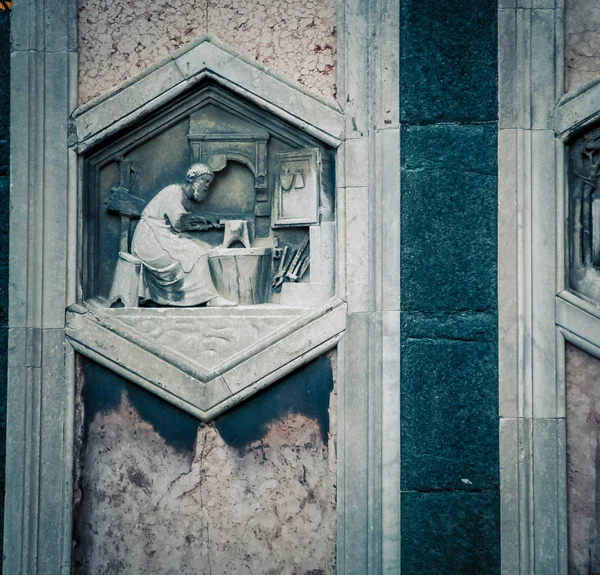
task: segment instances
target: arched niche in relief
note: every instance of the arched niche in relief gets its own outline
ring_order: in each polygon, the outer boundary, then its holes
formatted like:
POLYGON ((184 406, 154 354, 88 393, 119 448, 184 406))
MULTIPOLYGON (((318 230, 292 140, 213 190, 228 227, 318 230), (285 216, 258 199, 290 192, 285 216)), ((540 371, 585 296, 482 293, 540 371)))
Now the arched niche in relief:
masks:
POLYGON ((570 290, 600 305, 600 124, 582 133, 576 134, 568 144, 568 247, 568 273, 570 290))
POLYGON ((196 288, 199 273, 221 299, 236 305, 314 307, 334 296, 335 258, 335 151, 315 138, 217 85, 206 82, 87 152, 84 158, 83 299, 100 308, 187 307, 211 305, 186 296, 196 288), (178 196, 186 196, 183 209, 197 217, 195 226, 176 225, 161 206, 153 210, 149 204, 168 189, 178 196), (210 167, 214 177, 202 201, 198 201, 185 174, 197 162, 210 167), (183 278, 201 257, 209 262, 194 278, 183 278), (152 228, 157 217, 164 218, 157 229, 152 228), (154 254, 160 250, 170 254, 162 259, 154 254), (155 274, 160 265, 167 274, 155 274), (152 284, 161 283, 156 292, 152 284), (149 246, 158 237, 155 248, 149 246), (137 232, 138 226, 149 229, 137 232))

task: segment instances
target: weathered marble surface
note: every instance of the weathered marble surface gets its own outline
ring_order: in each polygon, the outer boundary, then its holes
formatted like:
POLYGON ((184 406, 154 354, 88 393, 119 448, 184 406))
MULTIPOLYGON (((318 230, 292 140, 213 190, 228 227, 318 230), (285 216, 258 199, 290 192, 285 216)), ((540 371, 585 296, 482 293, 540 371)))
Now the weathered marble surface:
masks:
POLYGON ((175 352, 179 353, 186 357, 191 358, 200 365, 208 369, 216 367, 250 344, 255 343, 297 318, 298 314, 284 313, 278 314, 276 309, 272 315, 254 316, 249 313, 245 317, 242 309, 237 315, 221 315, 202 318, 202 332, 198 330, 198 318, 191 315, 158 313, 136 314, 121 314, 116 317, 120 320, 175 352), (244 327, 239 326, 243 321, 244 327))
POLYGON ((315 92, 327 97, 335 96, 335 59, 336 53, 335 0, 304 0, 295 4, 284 0, 200 0, 196 2, 170 0, 118 2, 107 0, 79 0, 79 102, 84 103, 134 76, 146 68, 160 61, 185 44, 205 34, 209 34, 315 92))
POLYGON ((75 521, 75 574, 218 574, 324 575, 334 573, 335 543, 335 468, 333 442, 328 412, 333 413, 335 394, 332 390, 330 358, 320 358, 282 383, 283 389, 273 388, 211 424, 206 426, 87 360, 84 364, 85 383, 82 395, 85 413, 79 483, 81 497, 75 521))
POLYGON ((581 575, 600 572, 600 561, 593 559, 594 548, 600 549, 600 517, 595 510, 600 480, 597 476, 600 469, 597 452, 600 429, 600 360, 572 345, 568 344, 566 357, 567 405, 567 469, 569 536, 569 574, 574 575, 581 575))
POLYGON ((336 53, 335 0, 304 0, 297 2, 281 0, 208 0, 208 32, 264 64, 273 68, 310 89, 328 97, 335 96, 335 59, 336 53))
POLYGON ((595 0, 566 0, 565 5, 565 88, 567 92, 577 89, 583 84, 600 76, 600 4, 595 0))
MULTIPOLYGON (((5 490, 6 420, 7 374, 6 376, 7 357, 8 289, 8 220, 10 212, 9 199, 9 142, 10 92, 9 87, 10 65, 10 40, 9 17, 7 12, 0 10, 0 203, 0 242, 3 247, 0 253, 0 373, 0 439, 0 500, 4 501, 5 490)), ((3 537, 3 521, 4 511, 3 506, 0 510, 0 542, 3 537)), ((2 543, 0 543, 0 554, 2 551, 2 543)))

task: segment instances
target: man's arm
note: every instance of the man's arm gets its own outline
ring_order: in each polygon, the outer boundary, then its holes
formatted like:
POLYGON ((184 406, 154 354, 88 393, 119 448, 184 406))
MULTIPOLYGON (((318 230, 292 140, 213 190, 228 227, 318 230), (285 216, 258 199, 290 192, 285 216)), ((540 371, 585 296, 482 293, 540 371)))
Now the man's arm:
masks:
POLYGON ((187 211, 182 204, 179 195, 181 193, 179 189, 177 194, 171 194, 165 198, 163 210, 164 215, 174 231, 177 233, 192 231, 205 231, 210 229, 205 219, 187 211))
POLYGON ((206 231, 214 228, 214 226, 204 218, 201 216, 185 212, 187 213, 180 214, 174 222, 169 218, 171 225, 176 232, 201 231, 206 231))

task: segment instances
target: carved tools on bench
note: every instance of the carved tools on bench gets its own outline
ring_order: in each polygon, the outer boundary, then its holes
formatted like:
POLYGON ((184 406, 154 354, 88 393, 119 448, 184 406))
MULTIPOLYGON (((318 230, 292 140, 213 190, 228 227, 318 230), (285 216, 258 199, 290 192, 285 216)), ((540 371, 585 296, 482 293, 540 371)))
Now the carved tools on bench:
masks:
POLYGON ((285 280, 292 282, 299 282, 309 268, 310 262, 309 255, 302 257, 308 246, 309 240, 307 236, 300 247, 300 248, 292 250, 292 254, 288 263, 285 262, 288 250, 287 246, 283 249, 278 270, 273 279, 272 287, 277 288, 281 286, 285 280))
POLYGON ((278 270, 273 279, 272 284, 272 288, 277 288, 281 286, 283 282, 286 269, 285 266, 285 262, 288 250, 288 246, 285 246, 281 254, 280 259, 279 266, 278 270))
MULTIPOLYGON (((301 278, 300 272, 303 268, 304 264, 308 259, 308 256, 301 261, 301 258, 308 245, 309 240, 308 235, 301 246, 297 251, 292 259, 292 261, 286 272, 286 276, 290 282, 298 282, 301 278)), ((306 266, 303 272, 305 272, 308 266, 306 266)))

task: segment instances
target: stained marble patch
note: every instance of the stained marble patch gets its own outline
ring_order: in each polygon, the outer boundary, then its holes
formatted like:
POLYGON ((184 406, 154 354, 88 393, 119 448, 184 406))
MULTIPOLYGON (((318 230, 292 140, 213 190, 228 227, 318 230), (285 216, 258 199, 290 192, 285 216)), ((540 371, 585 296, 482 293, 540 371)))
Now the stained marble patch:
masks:
POLYGON ((568 343, 566 353, 567 422, 567 495, 569 534, 569 574, 574 575, 584 575, 600 573, 600 510, 597 503, 600 499, 600 360, 568 343))
POLYGON ((335 467, 334 434, 330 432, 330 417, 336 407, 330 357, 322 357, 209 425, 204 425, 144 391, 86 360, 83 372, 80 449, 76 495, 74 574, 212 574, 326 575, 335 573, 335 467))

